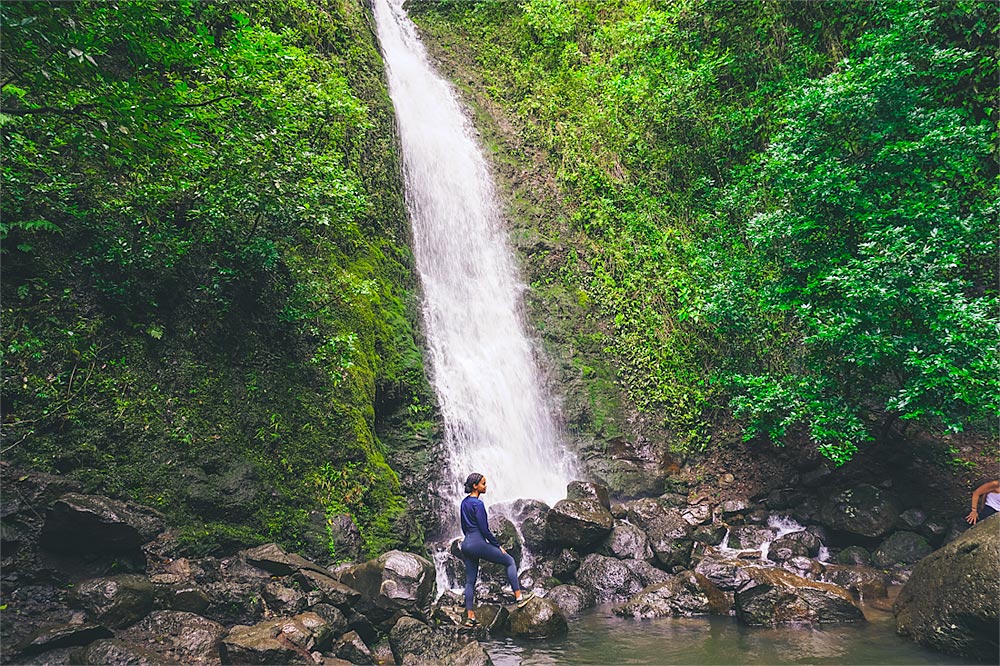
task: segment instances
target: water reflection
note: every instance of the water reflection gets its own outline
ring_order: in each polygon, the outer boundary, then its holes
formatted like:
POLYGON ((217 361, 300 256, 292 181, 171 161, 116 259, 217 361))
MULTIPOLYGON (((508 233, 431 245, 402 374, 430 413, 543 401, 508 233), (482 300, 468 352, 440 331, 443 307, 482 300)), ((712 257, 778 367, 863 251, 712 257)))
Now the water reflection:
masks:
POLYGON ((868 625, 835 625, 819 628, 750 628, 738 624, 734 618, 662 618, 651 620, 633 620, 613 616, 610 604, 592 610, 571 622, 569 635, 562 640, 534 642, 494 641, 485 645, 497 666, 527 665, 540 666, 563 664, 684 664, 697 665, 770 664, 961 664, 966 662, 926 650, 896 635, 891 613, 870 612, 868 625))

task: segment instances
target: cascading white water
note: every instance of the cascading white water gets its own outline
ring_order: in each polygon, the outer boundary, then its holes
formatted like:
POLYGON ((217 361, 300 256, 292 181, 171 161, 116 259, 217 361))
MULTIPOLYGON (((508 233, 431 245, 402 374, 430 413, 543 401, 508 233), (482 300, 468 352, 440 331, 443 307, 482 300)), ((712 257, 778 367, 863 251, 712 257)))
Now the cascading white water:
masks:
POLYGON ((474 470, 487 476, 489 489, 483 499, 493 503, 528 497, 551 503, 562 498, 575 466, 565 449, 547 399, 521 315, 520 298, 525 286, 518 280, 516 266, 504 233, 502 216, 487 165, 454 90, 434 71, 414 26, 402 8, 403 0, 375 0, 373 8, 402 143, 407 203, 413 228, 415 257, 424 295, 423 312, 428 340, 433 382, 444 416, 450 485, 439 490, 447 508, 457 510, 443 522, 454 525, 465 476, 474 470))

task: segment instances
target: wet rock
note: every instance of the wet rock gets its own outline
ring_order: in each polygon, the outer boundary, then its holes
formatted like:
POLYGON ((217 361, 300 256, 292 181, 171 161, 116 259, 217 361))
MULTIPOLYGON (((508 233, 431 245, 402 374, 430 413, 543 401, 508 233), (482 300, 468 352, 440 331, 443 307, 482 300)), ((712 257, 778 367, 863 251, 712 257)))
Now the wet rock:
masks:
POLYGON ((643 619, 658 617, 704 615, 709 613, 710 607, 708 596, 702 589, 693 572, 684 572, 665 581, 645 588, 627 602, 613 608, 613 612, 619 616, 643 619))
POLYGON ((289 618, 282 618, 268 621, 252 626, 238 625, 232 628, 221 644, 222 663, 234 664, 263 664, 312 663, 311 654, 313 650, 322 651, 329 647, 332 636, 327 623, 317 613, 308 612, 289 618))
POLYGON ((900 514, 897 524, 900 529, 912 531, 917 531, 921 525, 925 523, 928 517, 926 512, 918 508, 912 508, 904 511, 900 514))
POLYGON ((854 566, 867 566, 871 564, 871 556, 868 550, 860 546, 849 546, 838 553, 835 559, 836 563, 843 565, 854 566))
POLYGON ((900 592, 893 609, 898 633, 924 646, 960 657, 988 662, 996 660, 1000 633, 1000 577, 1000 516, 995 515, 980 522, 958 538, 917 563, 909 580, 900 592))
POLYGON ((764 501, 768 509, 772 511, 784 509, 788 507, 790 503, 790 494, 788 490, 784 489, 774 489, 769 493, 764 501))
POLYGON ((59 648, 86 645, 100 639, 113 637, 112 631, 102 625, 91 623, 82 623, 80 624, 65 624, 43 629, 31 636, 19 646, 17 651, 23 656, 36 654, 59 648))
POLYGON ((557 605, 566 617, 571 617, 579 614, 581 611, 594 605, 594 595, 590 592, 576 585, 560 585, 548 591, 545 598, 557 605))
POLYGON ((277 576, 285 576, 293 574, 301 570, 312 571, 329 576, 329 571, 297 554, 286 553, 280 546, 274 543, 270 543, 244 551, 242 555, 247 562, 254 566, 269 572, 277 576))
POLYGON ((748 567, 747 572, 752 580, 734 594, 736 614, 742 623, 752 626, 772 626, 786 624, 816 624, 865 622, 864 616, 847 591, 833 584, 810 580, 782 570, 748 567))
POLYGON ((724 518, 730 518, 737 515, 745 514, 752 510, 752 505, 747 498, 737 498, 726 500, 718 505, 717 514, 724 518))
POLYGON ((705 557, 696 565, 695 572, 704 576, 713 584, 721 590, 733 592, 741 589, 751 582, 751 578, 745 566, 737 561, 732 559, 712 557, 705 557))
POLYGON ((656 570, 647 563, 633 560, 620 560, 592 553, 585 558, 576 574, 577 584, 594 596, 597 603, 603 603, 610 600, 627 598, 635 594, 647 585, 664 579, 668 576, 663 572, 654 575, 650 570, 656 570))
POLYGON ((545 535, 546 515, 550 509, 549 505, 537 500, 519 500, 512 503, 511 508, 511 514, 515 523, 519 528, 523 541, 524 546, 529 552, 540 553, 546 549, 545 535))
POLYGON ((264 585, 263 599, 269 610, 278 615, 294 615, 306 609, 307 602, 306 595, 301 591, 287 586, 278 581, 271 581, 264 585))
POLYGON ((40 546, 54 552, 74 554, 111 553, 136 550, 154 538, 166 528, 161 515, 152 509, 111 499, 103 496, 69 493, 60 497, 48 511, 40 537, 40 546))
POLYGON ((696 527, 692 533, 692 540, 701 543, 712 546, 716 546, 722 543, 728 530, 724 525, 718 524, 712 524, 708 525, 703 525, 696 527))
POLYGON ((887 597, 887 578, 885 574, 870 567, 866 566, 827 565, 823 577, 827 581, 837 585, 849 591, 856 600, 867 601, 887 597))
POLYGON ((645 532, 636 526, 626 522, 616 521, 614 527, 597 552, 601 554, 620 559, 632 559, 650 561, 654 556, 645 532))
POLYGON ((891 567, 914 564, 931 553, 933 549, 923 537, 913 532, 901 531, 893 534, 879 545, 872 558, 874 564, 881 567, 891 567))
POLYGON ((697 504, 699 505, 690 506, 682 511, 682 515, 687 522, 693 526, 703 525, 711 522, 712 516, 711 507, 707 504, 697 504))
POLYGON ((306 589, 321 593, 323 602, 341 608, 349 606, 361 596, 358 591, 336 580, 332 576, 312 570, 301 569, 295 575, 295 579, 306 589))
POLYGON ((727 546, 732 549, 743 550, 755 550, 760 549, 765 542, 770 542, 775 538, 777 533, 774 529, 751 525, 742 525, 733 527, 729 531, 729 537, 727 542, 727 546))
POLYGON ((508 623, 510 635, 516 638, 543 639, 564 636, 568 631, 568 624, 564 615, 558 605, 546 598, 537 597, 528 601, 524 608, 517 608, 511 611, 508 623))
POLYGON ((345 514, 338 514, 328 517, 329 539, 335 561, 356 561, 360 558, 362 547, 362 538, 359 530, 352 517, 345 514))
POLYGON ((348 622, 343 612, 338 608, 332 605, 325 603, 317 603, 310 608, 311 611, 316 613, 326 621, 330 628, 332 635, 341 635, 348 628, 348 622))
POLYGON ((810 495, 808 496, 798 496, 791 504, 788 510, 790 517, 802 524, 816 520, 820 512, 820 502, 814 497, 810 495))
POLYGON ((159 607, 175 611, 189 612, 201 614, 210 606, 210 600, 207 593, 197 584, 190 582, 180 582, 172 584, 156 586, 156 600, 159 607))
POLYGON ((395 624, 389 633, 389 643, 397 664, 428 664, 457 665, 462 663, 483 665, 492 663, 485 651, 468 635, 443 631, 435 631, 425 624, 411 617, 402 617, 395 624))
POLYGON ((581 481, 577 480, 570 483, 567 488, 567 499, 571 500, 584 499, 595 499, 606 509, 610 512, 611 506, 607 487, 596 483, 581 481))
POLYGON ((937 516, 931 516, 924 523, 920 525, 917 531, 923 536, 934 546, 940 546, 948 532, 949 526, 948 521, 944 518, 937 516))
POLYGON ((70 604, 74 607, 83 609, 90 621, 101 624, 113 629, 126 627, 140 620, 152 610, 155 590, 152 584, 145 578, 131 573, 118 576, 88 580, 76 585, 69 596, 70 604))
POLYGON ((585 550, 603 539, 612 531, 614 520, 609 511, 597 499, 579 499, 575 500, 560 500, 546 515, 546 539, 550 544, 564 545, 580 550, 585 550))
POLYGON ((579 568, 581 561, 577 553, 570 549, 563 548, 560 552, 552 561, 552 566, 551 570, 553 576, 563 581, 571 579, 575 573, 579 568))
POLYGON ((767 558, 772 561, 783 562, 796 557, 814 557, 818 554, 820 543, 814 535, 806 531, 802 531, 787 534, 774 540, 769 547, 767 558))
POLYGON ((428 617, 435 583, 435 571, 432 563, 415 554, 392 550, 379 557, 346 570, 341 576, 341 582, 361 593, 354 605, 356 609, 377 624, 400 612, 424 618, 428 617))
POLYGON ((694 542, 691 538, 692 528, 677 509, 671 507, 649 522, 645 527, 650 546, 657 561, 665 568, 679 568, 688 566, 694 542))
POLYGON ((357 632, 351 631, 341 637, 333 651, 338 658, 346 660, 354 664, 375 664, 374 657, 370 649, 361 638, 357 632))
POLYGON ((795 574, 816 580, 820 579, 825 570, 825 565, 817 560, 803 556, 794 556, 783 563, 782 568, 795 574))
POLYGON ((166 659, 185 664, 217 663, 220 658, 219 650, 222 639, 227 633, 227 629, 220 624, 193 613, 173 611, 155 611, 121 635, 128 642, 139 645, 152 646, 151 651, 166 659))
POLYGON ((890 532, 899 516, 900 511, 893 497, 886 491, 867 484, 860 484, 829 496, 822 503, 819 514, 820 522, 839 533, 872 539, 882 537, 890 532))
POLYGON ((104 639, 93 643, 79 653, 80 657, 78 663, 86 665, 101 666, 159 666, 163 664, 179 664, 179 662, 168 658, 142 647, 114 639, 104 639))

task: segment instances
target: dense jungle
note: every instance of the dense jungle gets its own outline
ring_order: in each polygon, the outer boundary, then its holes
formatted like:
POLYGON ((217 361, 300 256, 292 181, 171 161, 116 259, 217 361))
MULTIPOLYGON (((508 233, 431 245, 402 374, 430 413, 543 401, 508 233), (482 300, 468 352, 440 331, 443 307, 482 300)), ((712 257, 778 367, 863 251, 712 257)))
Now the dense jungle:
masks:
MULTIPOLYGON (((954 619, 906 611, 921 602, 909 576, 967 554, 986 575, 1000 566, 1000 518, 967 529, 970 496, 1000 470, 999 6, 995 1, 411 0, 404 5, 434 66, 460 100, 492 176, 519 280, 519 309, 554 417, 578 473, 557 505, 516 503, 495 528, 546 608, 570 620, 589 606, 625 601, 629 617, 723 615, 752 626, 782 623, 750 603, 745 580, 778 589, 793 575, 849 590, 833 621, 853 622, 865 595, 897 599, 894 630, 939 653, 986 662, 997 656, 997 577, 963 592, 973 609, 958 637, 933 631, 954 619), (784 538, 789 554, 766 573, 718 575, 712 548, 741 549, 763 558, 784 538), (705 596, 704 613, 670 600, 667 611, 636 610, 636 595, 683 585, 705 596), (883 572, 872 593, 867 573, 780 568, 797 557, 818 559, 821 544, 831 563, 883 572), (616 562, 643 562, 632 587, 606 588, 616 562), (619 551, 620 528, 650 546, 648 554, 619 551), (587 591, 569 603, 559 585, 587 591)), ((494 636, 541 639, 566 633, 544 618, 497 611, 489 635, 435 634, 462 620, 441 609, 466 569, 445 541, 454 533, 440 488, 462 485, 448 465, 453 443, 411 224, 414 200, 376 17, 380 0, 3 1, 0 118, 3 178, 0 205, 2 598, 3 663, 161 663, 401 663, 407 655, 433 663, 515 663, 494 636), (269 652, 226 634, 293 615, 296 631, 269 652), (151 634, 189 635, 196 624, 215 638, 208 648, 149 648, 151 634), (143 610, 124 619, 113 593, 86 584, 111 576, 143 610), (178 611, 195 615, 169 630, 135 623, 178 611), (405 594, 384 600, 386 573, 405 594)))

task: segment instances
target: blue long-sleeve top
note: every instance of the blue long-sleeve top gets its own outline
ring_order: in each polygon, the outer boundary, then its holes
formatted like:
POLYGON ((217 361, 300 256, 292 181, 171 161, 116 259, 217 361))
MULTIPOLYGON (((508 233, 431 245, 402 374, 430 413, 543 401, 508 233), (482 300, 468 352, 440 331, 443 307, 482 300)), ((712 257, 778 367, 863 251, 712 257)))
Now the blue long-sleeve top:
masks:
POLYGON ((478 531, 487 543, 500 547, 498 540, 489 529, 487 515, 484 503, 476 497, 468 496, 462 500, 460 507, 461 526, 463 533, 467 536, 478 531))

